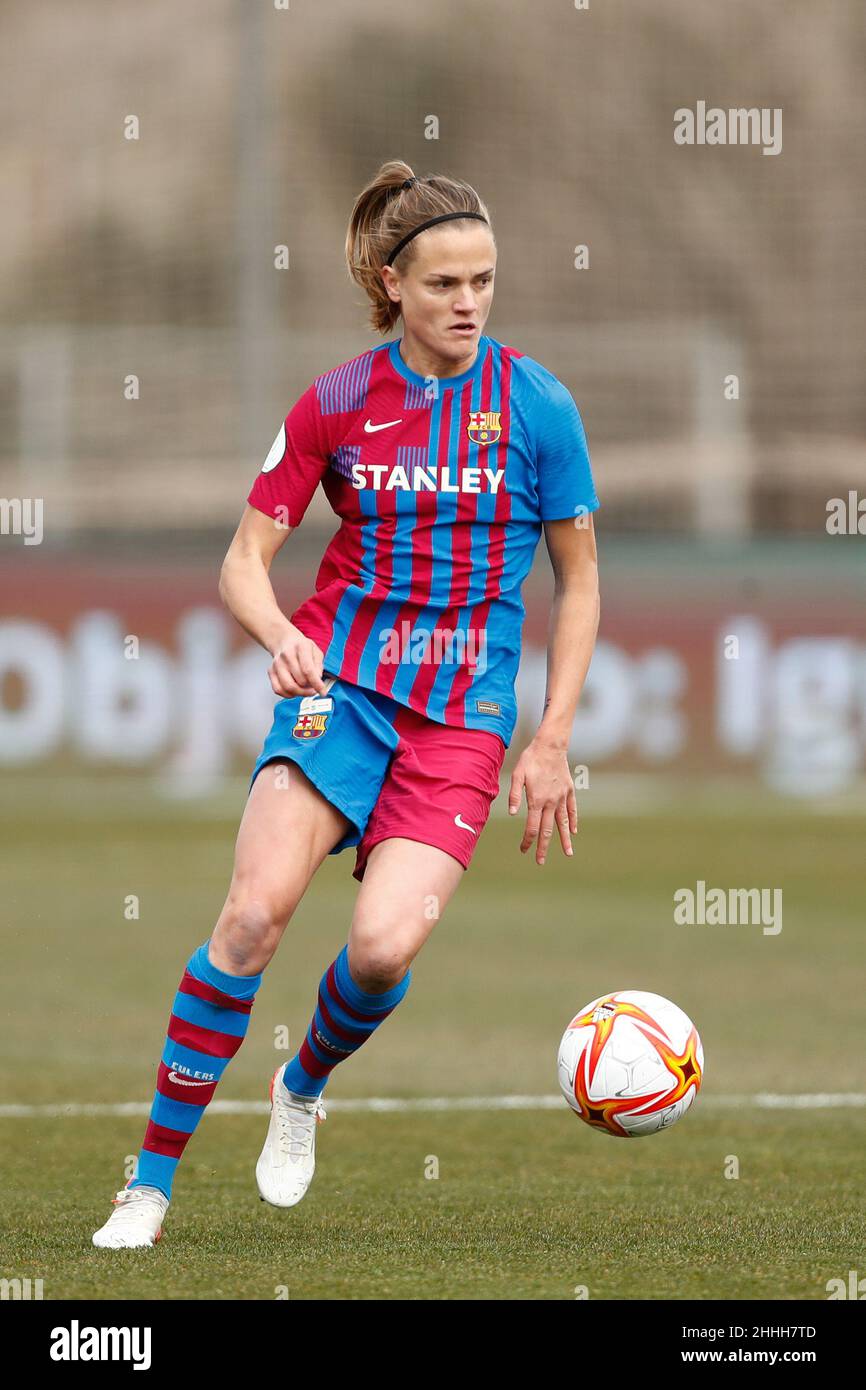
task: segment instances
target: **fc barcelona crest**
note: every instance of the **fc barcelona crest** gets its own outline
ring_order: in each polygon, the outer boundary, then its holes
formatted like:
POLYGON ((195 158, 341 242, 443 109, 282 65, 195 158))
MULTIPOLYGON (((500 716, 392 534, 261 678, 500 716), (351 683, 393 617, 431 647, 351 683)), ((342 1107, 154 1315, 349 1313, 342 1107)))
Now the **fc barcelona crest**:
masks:
POLYGON ((490 445, 495 443, 499 440, 501 432, 501 412, 470 412, 467 430, 470 441, 478 445, 490 445))
POLYGON ((305 697, 301 703, 296 721, 292 730, 293 737, 302 740, 314 739, 322 736, 327 730, 329 717, 334 705, 333 697, 305 697))
POLYGON ((328 718, 327 714, 315 714, 311 715, 299 715, 292 730, 293 737, 300 739, 311 739, 320 737, 326 731, 328 718))

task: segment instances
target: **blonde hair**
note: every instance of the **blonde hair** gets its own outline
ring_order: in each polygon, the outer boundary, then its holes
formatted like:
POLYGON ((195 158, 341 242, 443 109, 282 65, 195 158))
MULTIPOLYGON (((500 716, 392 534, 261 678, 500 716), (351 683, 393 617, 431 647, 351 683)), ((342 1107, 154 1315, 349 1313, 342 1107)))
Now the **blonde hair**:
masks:
MULTIPOLYGON (((350 276, 365 292, 371 304, 370 321, 373 328, 384 334, 390 332, 400 316, 400 305, 389 298, 380 273, 392 248, 405 236, 430 218, 456 212, 480 214, 490 222, 487 208, 471 184, 443 175, 429 175, 417 179, 409 165, 399 160, 385 162, 358 196, 351 213, 346 239, 346 258, 350 276), (414 180, 408 188, 402 188, 406 180, 414 180)), ((410 263, 416 248, 411 241, 394 260, 395 269, 402 270, 410 263)))

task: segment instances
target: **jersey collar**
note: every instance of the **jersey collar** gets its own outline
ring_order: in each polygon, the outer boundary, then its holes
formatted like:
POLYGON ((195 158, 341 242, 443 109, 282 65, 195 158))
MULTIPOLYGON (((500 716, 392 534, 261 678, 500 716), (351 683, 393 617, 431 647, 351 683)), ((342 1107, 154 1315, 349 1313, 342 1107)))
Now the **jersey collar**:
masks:
MULTIPOLYGON (((439 391, 458 388, 475 379, 480 375, 489 352, 491 339, 481 334, 475 361, 470 369, 458 376, 438 378, 439 391)), ((411 370, 404 361, 400 352, 402 338, 392 341, 389 348, 389 360, 392 367, 403 379, 423 390, 429 386, 429 379, 411 370)))

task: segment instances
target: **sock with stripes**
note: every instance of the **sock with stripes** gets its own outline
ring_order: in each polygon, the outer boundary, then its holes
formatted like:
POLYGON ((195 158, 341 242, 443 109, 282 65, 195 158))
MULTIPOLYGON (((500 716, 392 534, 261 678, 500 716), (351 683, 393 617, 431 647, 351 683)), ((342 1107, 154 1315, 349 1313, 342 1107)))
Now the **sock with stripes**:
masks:
POLYGON ((348 947, 344 948, 325 973, 320 983, 317 1006, 301 1048, 286 1066, 283 1076, 284 1085, 290 1092, 311 1097, 321 1094, 334 1067, 361 1047, 399 1003, 409 988, 411 971, 396 985, 385 993, 371 994, 361 990, 351 977, 348 965, 348 947))
POLYGON ((153 1186, 170 1198, 174 1173, 186 1145, 203 1114, 228 1063, 240 1047, 247 1030, 252 1004, 262 979, 261 975, 236 977, 217 969, 209 960, 207 942, 190 957, 177 993, 169 1021, 166 1043, 158 1070, 156 1091, 134 1179, 127 1186, 153 1186))

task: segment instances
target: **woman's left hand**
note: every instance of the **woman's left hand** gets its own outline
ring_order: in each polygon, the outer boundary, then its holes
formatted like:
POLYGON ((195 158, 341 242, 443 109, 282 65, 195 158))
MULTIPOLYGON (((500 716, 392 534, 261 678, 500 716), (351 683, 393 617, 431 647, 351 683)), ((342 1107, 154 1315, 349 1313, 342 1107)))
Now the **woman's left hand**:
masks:
POLYGON ((524 854, 536 840, 536 864, 544 865, 550 841, 556 826, 563 851, 569 857, 573 855, 570 836, 577 832, 577 813, 574 786, 568 763, 567 751, 537 736, 522 753, 512 774, 509 796, 509 814, 514 815, 520 809, 521 795, 525 789, 527 805, 527 818, 520 849, 524 854))

